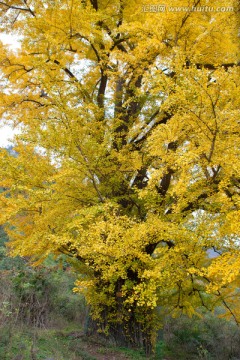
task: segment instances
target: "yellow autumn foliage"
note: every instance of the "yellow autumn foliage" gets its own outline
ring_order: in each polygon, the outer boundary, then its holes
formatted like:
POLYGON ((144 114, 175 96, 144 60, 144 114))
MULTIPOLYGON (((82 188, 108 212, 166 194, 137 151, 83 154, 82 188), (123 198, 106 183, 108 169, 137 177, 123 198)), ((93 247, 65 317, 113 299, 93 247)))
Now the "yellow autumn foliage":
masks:
POLYGON ((9 248, 12 255, 30 257, 36 264, 42 261, 51 253, 56 255, 65 254, 80 274, 74 291, 84 293, 96 319, 102 319, 108 329, 120 323, 131 343, 138 340, 131 333, 136 326, 140 327, 145 344, 153 343, 157 324, 156 309, 163 309, 174 314, 182 312, 192 316, 201 305, 210 309, 219 304, 224 305, 226 310, 236 321, 240 320, 239 302, 236 293, 240 280, 239 217, 240 169, 239 126, 239 10, 237 1, 214 1, 214 9, 230 7, 230 11, 187 11, 186 7, 205 7, 209 1, 169 1, 164 11, 150 11, 152 1, 98 0, 64 0, 38 1, 5 0, 0 3, 1 32, 11 34, 19 41, 20 47, 13 51, 1 42, 0 49, 0 113, 2 122, 18 127, 20 133, 14 137, 14 154, 4 149, 0 150, 1 222, 5 226, 10 238, 9 248))

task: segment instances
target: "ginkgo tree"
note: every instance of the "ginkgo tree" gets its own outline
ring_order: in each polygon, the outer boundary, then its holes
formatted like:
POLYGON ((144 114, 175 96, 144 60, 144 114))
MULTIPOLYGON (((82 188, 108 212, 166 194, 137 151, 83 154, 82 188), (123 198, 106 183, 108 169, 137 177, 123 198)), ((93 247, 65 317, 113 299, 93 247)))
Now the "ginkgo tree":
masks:
MULTIPOLYGON (((9 247, 12 255, 28 257, 37 264, 51 254, 65 254, 79 275, 74 291, 83 293, 92 310, 92 316, 103 330, 109 333, 125 345, 143 347, 149 353, 154 343, 161 316, 167 313, 176 314, 183 312, 192 316, 201 305, 211 310, 219 304, 224 305, 225 313, 239 322, 240 312, 238 296, 240 264, 239 233, 240 214, 239 207, 240 177, 239 150, 239 10, 237 1, 216 1, 216 6, 232 5, 231 11, 170 11, 167 6, 162 12, 143 11, 152 1, 114 0, 6 0, 0 2, 1 31, 16 36, 20 45, 18 50, 12 50, 1 44, 0 56, 1 76, 0 110, 2 122, 20 128, 20 134, 15 137, 15 157, 2 149, 0 153, 1 173, 1 222, 5 227, 10 239, 9 247), (209 249, 215 249, 215 258, 208 257, 209 249)), ((203 7, 208 1, 191 0, 180 3, 186 6, 203 7)), ((172 0, 170 6, 179 6, 178 1, 172 0)))

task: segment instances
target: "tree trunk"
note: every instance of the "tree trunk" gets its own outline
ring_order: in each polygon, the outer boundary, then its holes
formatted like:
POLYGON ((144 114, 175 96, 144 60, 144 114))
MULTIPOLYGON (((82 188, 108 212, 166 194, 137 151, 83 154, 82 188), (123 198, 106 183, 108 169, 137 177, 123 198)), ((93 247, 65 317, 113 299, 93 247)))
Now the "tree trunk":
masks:
MULTIPOLYGON (((84 332, 86 336, 90 336, 100 332, 102 334, 104 327, 108 326, 108 330, 107 335, 103 336, 114 342, 117 346, 135 349, 144 350, 145 354, 148 356, 153 353, 152 330, 151 325, 148 320, 146 322, 137 320, 137 310, 132 312, 130 316, 124 321, 111 321, 110 317, 112 313, 112 309, 105 309, 102 314, 102 319, 101 324, 92 319, 90 307, 88 307, 86 314, 85 322, 84 327, 84 332)), ((118 317, 122 317, 122 313, 120 313, 118 317)))

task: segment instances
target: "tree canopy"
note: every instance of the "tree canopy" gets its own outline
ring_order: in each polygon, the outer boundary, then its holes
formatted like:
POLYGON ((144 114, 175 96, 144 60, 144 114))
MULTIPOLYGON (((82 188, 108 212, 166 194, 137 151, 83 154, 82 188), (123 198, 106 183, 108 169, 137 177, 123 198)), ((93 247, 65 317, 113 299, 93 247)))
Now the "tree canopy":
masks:
MULTIPOLYGON (((114 0, 8 0, 0 2, 1 31, 16 36, 21 46, 17 51, 0 44, 1 85, 0 110, 2 121, 18 126, 20 133, 15 139, 15 157, 2 149, 0 153, 1 175, 1 218, 9 237, 11 254, 29 257, 38 264, 51 253, 68 255, 80 275, 75 290, 84 293, 96 319, 102 322, 102 326, 133 344, 148 347, 153 343, 160 309, 176 314, 182 311, 191 316, 200 305, 212 309, 218 304, 224 304, 227 313, 239 322, 240 310, 236 290, 239 285, 240 258, 239 243, 240 212, 239 207, 240 176, 239 155, 239 10, 237 1, 216 1, 216 6, 232 5, 232 11, 181 11, 147 12, 141 10, 152 1, 114 0), (214 248, 216 257, 210 258, 207 251, 214 248)), ((208 1, 182 1, 181 5, 204 6, 208 1)), ((172 0, 171 6, 179 6, 178 1, 172 0)))

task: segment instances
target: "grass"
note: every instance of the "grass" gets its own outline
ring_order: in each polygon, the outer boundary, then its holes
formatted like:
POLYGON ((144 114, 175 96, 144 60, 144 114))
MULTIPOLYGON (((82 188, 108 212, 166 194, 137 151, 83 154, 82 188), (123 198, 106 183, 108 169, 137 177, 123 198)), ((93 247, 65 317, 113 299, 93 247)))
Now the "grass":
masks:
MULTIPOLYGON (((143 350, 142 351, 126 348, 118 348, 120 352, 121 352, 128 356, 129 359, 134 360, 146 360, 146 358, 145 354, 143 350)), ((164 355, 168 352, 165 343, 162 341, 158 341, 156 345, 155 354, 150 357, 149 360, 160 360, 164 359, 164 355)))
POLYGON ((11 329, 2 329, 0 339, 0 356, 1 360, 12 360, 18 356, 19 359, 28 360, 32 360, 33 356, 37 360, 53 359, 62 360, 75 360, 79 359, 94 360, 88 356, 84 352, 80 353, 80 349, 75 351, 73 340, 69 337, 60 335, 56 330, 37 330, 31 329, 19 328, 14 330, 14 332, 8 331, 11 329))
POLYGON ((123 348, 118 348, 120 352, 121 352, 128 356, 130 359, 135 360, 146 360, 146 357, 145 357, 143 352, 142 351, 138 351, 133 349, 123 348))
MULTIPOLYGON (((0 360, 111 360, 115 359, 120 360, 145 360, 146 358, 143 352, 132 349, 115 347, 112 342, 97 335, 89 337, 84 336, 79 327, 79 323, 57 324, 55 328, 39 329, 29 328, 11 323, 5 322, 5 326, 0 327, 0 360)), ((148 360, 211 360, 239 359, 240 349, 240 329, 233 323, 218 319, 212 315, 207 315, 202 319, 189 319, 185 316, 178 319, 167 319, 164 341, 162 335, 156 346, 156 353, 148 360)))
MULTIPOLYGON (((41 329, 27 328, 23 326, 11 329, 10 326, 0 329, 0 360, 16 360, 14 359, 24 360, 81 360, 116 359, 145 360, 146 358, 143 352, 132 349, 123 348, 119 348, 87 338, 81 335, 78 329, 70 327, 61 330, 47 329, 41 329)), ((150 359, 163 359, 160 355, 161 350, 161 346, 158 345, 156 355, 150 359)))

